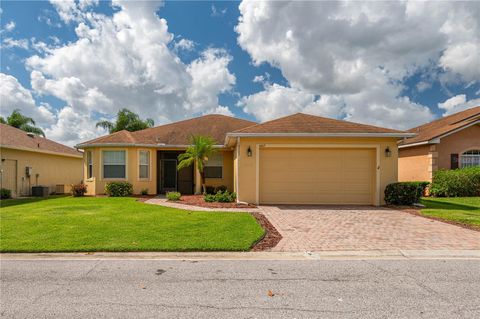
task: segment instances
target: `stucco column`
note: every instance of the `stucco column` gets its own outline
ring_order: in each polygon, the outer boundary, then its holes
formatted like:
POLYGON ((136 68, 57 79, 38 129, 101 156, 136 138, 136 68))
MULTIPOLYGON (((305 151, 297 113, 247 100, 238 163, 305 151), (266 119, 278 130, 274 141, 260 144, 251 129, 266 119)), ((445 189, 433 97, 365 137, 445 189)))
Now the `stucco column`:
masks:
POLYGON ((429 171, 428 169, 429 177, 430 181, 432 181, 434 172, 438 169, 438 152, 436 148, 436 145, 431 145, 429 151, 428 155, 429 161, 429 171))

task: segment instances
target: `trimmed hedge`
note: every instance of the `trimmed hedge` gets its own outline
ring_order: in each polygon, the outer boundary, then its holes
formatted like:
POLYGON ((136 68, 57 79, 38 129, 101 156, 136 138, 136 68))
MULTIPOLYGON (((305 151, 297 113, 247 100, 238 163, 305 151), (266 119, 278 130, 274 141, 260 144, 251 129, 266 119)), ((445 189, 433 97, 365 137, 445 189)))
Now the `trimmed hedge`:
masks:
POLYGON ((106 184, 105 189, 105 193, 110 196, 113 197, 124 197, 129 196, 133 194, 133 186, 131 183, 127 182, 111 182, 106 184))
POLYGON ((423 195, 427 186, 429 185, 429 182, 398 182, 389 184, 385 189, 385 201, 387 204, 400 205, 411 205, 418 202, 423 195))
POLYGON ((442 169, 435 172, 433 176, 432 184, 430 188, 430 194, 435 197, 467 197, 480 196, 480 167, 471 167, 467 168, 464 168, 452 170, 448 170, 442 169))
POLYGON ((0 199, 10 199, 11 197, 11 191, 10 189, 2 188, 0 190, 0 199))
POLYGON ((236 194, 235 192, 231 192, 231 193, 225 190, 226 191, 218 191, 215 195, 211 194, 204 194, 204 201, 207 202, 223 202, 225 203, 230 202, 234 202, 236 199, 236 194))

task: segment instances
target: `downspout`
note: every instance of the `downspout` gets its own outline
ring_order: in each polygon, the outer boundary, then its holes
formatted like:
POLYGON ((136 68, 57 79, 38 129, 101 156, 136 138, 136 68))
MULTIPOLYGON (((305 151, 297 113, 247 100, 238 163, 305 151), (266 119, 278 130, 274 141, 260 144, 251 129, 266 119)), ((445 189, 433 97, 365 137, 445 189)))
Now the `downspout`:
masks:
POLYGON ((235 164, 236 166, 236 172, 235 185, 237 196, 237 202, 239 202, 239 178, 240 174, 239 173, 240 147, 240 137, 237 137, 236 152, 236 159, 237 159, 235 164))

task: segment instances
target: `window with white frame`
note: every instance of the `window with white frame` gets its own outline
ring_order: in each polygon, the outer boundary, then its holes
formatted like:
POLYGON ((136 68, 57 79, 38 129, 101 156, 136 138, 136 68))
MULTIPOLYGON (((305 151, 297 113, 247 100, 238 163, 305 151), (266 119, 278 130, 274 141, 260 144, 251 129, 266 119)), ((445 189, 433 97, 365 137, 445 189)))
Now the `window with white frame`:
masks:
POLYGON ((460 157, 460 167, 467 167, 480 166, 480 150, 471 150, 464 152, 460 157))
POLYGON ((139 178, 142 179, 147 179, 149 178, 150 168, 150 151, 139 151, 139 178))
POLYGON ((207 162, 206 163, 204 168, 205 178, 222 178, 223 176, 223 154, 220 152, 218 152, 209 157, 207 162))
POLYGON ((117 178, 122 179, 126 178, 126 151, 103 151, 103 178, 107 179, 112 178, 112 179, 117 178))
POLYGON ((87 151, 87 178, 92 178, 93 176, 93 160, 92 151, 87 151))

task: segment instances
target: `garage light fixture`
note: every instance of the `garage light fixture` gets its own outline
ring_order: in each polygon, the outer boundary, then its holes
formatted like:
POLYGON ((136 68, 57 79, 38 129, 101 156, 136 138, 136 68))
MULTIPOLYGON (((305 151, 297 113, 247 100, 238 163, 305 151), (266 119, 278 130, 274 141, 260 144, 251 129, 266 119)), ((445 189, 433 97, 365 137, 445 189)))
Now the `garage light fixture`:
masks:
POLYGON ((390 149, 389 148, 388 146, 385 150, 385 156, 387 157, 391 157, 392 153, 390 149))
POLYGON ((252 151, 250 147, 250 145, 247 150, 247 155, 248 157, 252 157, 252 151))

